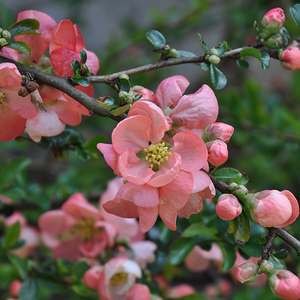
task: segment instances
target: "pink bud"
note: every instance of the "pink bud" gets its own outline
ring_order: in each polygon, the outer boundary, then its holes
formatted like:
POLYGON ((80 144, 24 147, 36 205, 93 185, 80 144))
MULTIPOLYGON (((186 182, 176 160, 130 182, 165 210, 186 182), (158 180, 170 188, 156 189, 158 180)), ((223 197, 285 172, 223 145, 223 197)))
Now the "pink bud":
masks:
POLYGON ((211 141, 206 143, 206 144, 208 151, 208 162, 215 166, 219 166, 223 164, 227 161, 228 157, 228 153, 227 144, 225 143, 220 139, 215 139, 211 141))
POLYGON ((253 220, 254 221, 264 227, 275 227, 279 228, 287 226, 295 221, 299 214, 299 205, 297 200, 291 192, 285 190, 281 192, 276 190, 267 190, 254 194, 248 194, 246 199, 245 204, 249 209, 253 220))
POLYGON ((290 45, 289 47, 282 52, 281 53, 279 56, 282 67, 289 70, 296 70, 300 69, 300 49, 297 47, 290 45))
POLYGON ((13 297, 18 297, 18 294, 20 290, 22 283, 20 280, 13 280, 10 285, 9 290, 10 295, 13 297))
POLYGON ((223 142, 228 143, 234 131, 234 128, 231 126, 227 124, 219 122, 216 122, 206 127, 202 136, 202 139, 205 141, 209 141, 215 139, 221 139, 223 142))
POLYGON ((263 29, 262 33, 262 37, 265 38, 278 31, 282 28, 285 22, 285 16, 284 12, 280 7, 272 9, 265 14, 261 22, 263 29))
POLYGON ((126 297, 127 300, 137 300, 142 299, 147 300, 151 300, 151 295, 148 286, 141 284, 137 283, 127 292, 126 297))
POLYGON ((99 282, 101 274, 103 267, 97 265, 93 267, 84 273, 83 281, 86 285, 92 289, 97 289, 98 287, 99 282))
POLYGON ((241 214, 242 210, 242 208, 238 200, 234 195, 228 194, 222 194, 218 199, 215 209, 218 216, 223 220, 231 220, 235 218, 241 214))
POLYGON ((255 281, 259 267, 258 265, 252 262, 246 262, 238 267, 236 270, 236 278, 242 283, 250 283, 255 281))
POLYGON ((291 272, 287 270, 276 270, 269 278, 269 282, 271 290, 283 299, 294 300, 300 299, 300 280, 296 275, 291 272))

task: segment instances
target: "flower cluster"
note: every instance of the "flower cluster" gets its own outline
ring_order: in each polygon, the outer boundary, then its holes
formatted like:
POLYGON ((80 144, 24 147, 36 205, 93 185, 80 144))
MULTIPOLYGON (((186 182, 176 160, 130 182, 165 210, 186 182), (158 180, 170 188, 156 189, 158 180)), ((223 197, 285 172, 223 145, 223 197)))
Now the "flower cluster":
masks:
MULTIPOLYGON (((55 136, 62 132, 67 124, 74 126, 80 123, 82 114, 88 115, 88 110, 69 96, 55 89, 48 86, 41 86, 35 92, 35 94, 29 95, 27 90, 23 98, 17 93, 21 87, 22 77, 15 65, 11 63, 1 63, 0 68, 0 109, 1 113, 0 124, 0 141, 8 141, 13 139, 22 134, 26 128, 29 135, 35 142, 39 142, 42 136, 55 136)), ((30 64, 41 70, 46 70, 53 69, 54 74, 58 76, 72 76, 72 70, 70 63, 75 59, 80 60, 79 54, 80 50, 85 50, 87 54, 87 60, 86 65, 91 69, 93 73, 97 73, 99 68, 99 61, 95 54, 86 50, 83 38, 77 26, 72 24, 70 20, 63 20, 57 24, 51 17, 44 13, 33 10, 29 10, 19 13, 17 22, 29 18, 38 20, 40 24, 39 30, 42 35, 23 35, 14 37, 18 41, 26 42, 32 50, 29 58, 20 54, 15 50, 5 47, 1 51, 2 56, 27 64, 30 64), (43 55, 49 48, 50 58, 43 55)), ((87 87, 78 87, 90 96, 93 96, 93 88, 91 85, 87 87)))

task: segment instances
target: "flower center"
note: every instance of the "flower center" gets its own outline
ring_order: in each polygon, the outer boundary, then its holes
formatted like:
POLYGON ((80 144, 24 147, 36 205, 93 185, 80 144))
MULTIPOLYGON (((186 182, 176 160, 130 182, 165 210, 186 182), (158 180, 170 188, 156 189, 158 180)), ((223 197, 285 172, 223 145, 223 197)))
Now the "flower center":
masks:
POLYGON ((91 218, 87 219, 83 218, 79 220, 73 228, 75 234, 76 234, 80 235, 82 239, 86 242, 92 240, 96 234, 99 230, 98 228, 94 227, 95 220, 91 218))
POLYGON ((111 284, 121 284, 126 282, 127 280, 128 274, 124 272, 121 272, 114 274, 111 278, 110 280, 111 284))
MULTIPOLYGON (((3 101, 8 102, 6 95, 0 91, 0 104, 3 110, 4 108, 3 102, 5 102, 3 101)), ((0 111, 1 113, 1 109, 0 111)))
POLYGON ((153 169, 159 168, 159 166, 163 163, 167 163, 168 158, 173 154, 169 151, 171 149, 170 148, 165 142, 161 142, 157 144, 153 144, 149 145, 148 149, 144 149, 145 154, 146 152, 145 160, 149 162, 149 167, 153 169))

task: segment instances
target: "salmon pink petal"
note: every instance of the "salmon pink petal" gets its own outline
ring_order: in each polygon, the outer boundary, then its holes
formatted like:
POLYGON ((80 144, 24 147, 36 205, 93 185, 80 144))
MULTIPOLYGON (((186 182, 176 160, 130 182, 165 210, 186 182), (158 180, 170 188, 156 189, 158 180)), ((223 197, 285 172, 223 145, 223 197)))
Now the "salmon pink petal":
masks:
POLYGON ((39 87, 39 91, 44 103, 50 102, 54 100, 59 99, 61 96, 62 98, 62 92, 59 90, 54 88, 47 85, 42 85, 39 87))
POLYGON ((86 64, 87 67, 91 68, 93 74, 97 75, 97 73, 99 70, 99 65, 100 67, 99 60, 96 54, 92 52, 85 49, 84 49, 87 55, 87 59, 86 64))
POLYGON ((199 128, 204 128, 210 124, 214 123, 216 121, 218 114, 218 103, 215 95, 211 88, 207 85, 203 85, 198 91, 190 95, 186 95, 182 97, 170 115, 171 119, 177 119, 181 120, 180 125, 185 125, 188 129, 199 128))
POLYGON ((56 26, 56 21, 51 17, 45 13, 39 11, 33 10, 28 10, 18 13, 17 23, 18 22, 24 19, 35 19, 39 21, 40 25, 38 30, 40 31, 41 35, 26 35, 16 36, 15 39, 17 41, 22 41, 28 44, 31 50, 31 57, 34 61, 38 63, 42 55, 47 49, 50 41, 51 35, 53 31, 56 26))
POLYGON ((177 105, 177 104, 179 100, 182 96, 189 84, 189 82, 184 76, 178 75, 167 78, 160 83, 156 91, 156 103, 161 106, 162 109, 168 106, 173 105, 177 105))
POLYGON ((85 243, 82 243, 78 245, 79 250, 83 256, 88 257, 94 257, 101 253, 105 248, 107 245, 107 238, 105 233, 103 232, 99 232, 101 233, 98 233, 94 240, 91 240, 85 243))
POLYGON ((176 229, 177 210, 168 202, 161 201, 161 203, 159 207, 159 214, 162 220, 167 227, 171 230, 175 231, 176 229))
POLYGON ((53 255, 55 259, 58 258, 64 258, 72 261, 77 259, 81 257, 81 254, 79 250, 79 247, 82 242, 82 241, 79 237, 75 236, 74 237, 67 239, 62 240, 56 247, 52 249, 53 255))
POLYGON ((129 117, 124 120, 117 125, 112 134, 112 142, 113 146, 117 153, 121 154, 126 151, 131 151, 137 153, 145 148, 148 148, 150 139, 150 133, 151 121, 148 117, 142 116, 132 116, 134 117, 129 117))
POLYGON ((80 60, 80 56, 76 53, 65 48, 55 48, 51 53, 51 63, 55 72, 57 76, 63 77, 72 76, 74 75, 74 72, 71 66, 71 62, 75 60, 75 59, 80 60))
POLYGON ((141 161, 136 155, 136 154, 130 151, 125 152, 119 156, 118 166, 122 176, 124 177, 124 179, 129 181, 135 184, 140 185, 147 183, 155 172, 150 168, 149 167, 149 163, 145 161, 146 162, 141 162, 141 161))
POLYGON ((148 286, 141 284, 137 283, 127 292, 126 297, 127 300, 141 300, 139 299, 147 300, 151 300, 151 295, 148 286))
POLYGON ((155 144, 160 142, 164 135, 165 131, 169 131, 169 126, 166 118, 162 110, 155 104, 149 101, 145 101, 141 100, 134 103, 128 115, 129 117, 139 115, 148 117, 152 122, 151 127, 150 140, 155 144))
POLYGON ((202 171, 192 172, 194 183, 194 184, 192 192, 193 193, 199 192, 204 190, 212 183, 210 177, 204 172, 202 171))
POLYGON ((192 191, 194 183, 193 182, 193 175, 190 173, 184 171, 180 171, 177 177, 170 183, 160 188, 160 195, 161 201, 163 201, 165 206, 167 204, 172 207, 176 210, 176 211, 182 208, 187 202, 192 191))
POLYGON ((207 149, 205 144, 201 138, 193 132, 187 131, 183 131, 176 134, 173 138, 174 142, 174 146, 170 151, 178 153, 181 155, 182 162, 181 169, 186 171, 193 172, 197 171, 202 168, 202 166, 206 163, 207 159, 207 149))
POLYGON ((154 173, 150 180, 149 180, 148 184, 154 187, 160 187, 165 185, 171 182, 178 174, 180 170, 181 166, 181 156, 177 153, 173 153, 169 158, 166 165, 164 164, 163 164, 159 166, 159 171, 154 173))
POLYGON ((18 89, 22 80, 22 77, 20 73, 15 65, 11 63, 1 63, 0 66, 1 75, 0 78, 0 83, 1 89, 13 86, 15 87, 16 91, 18 91, 18 89))
POLYGON ((18 59, 20 55, 20 53, 16 50, 15 50, 11 48, 5 47, 3 48, 2 48, 0 52, 1 56, 8 58, 15 61, 18 61, 18 59))
POLYGON ((155 102, 155 97, 154 93, 150 90, 141 86, 135 86, 134 91, 136 93, 142 95, 141 101, 142 100, 149 100, 155 102))
POLYGON ((114 240, 117 234, 117 228, 110 223, 105 221, 98 221, 95 223, 95 227, 103 228, 105 231, 106 236, 108 244, 111 248, 114 244, 114 240))
MULTIPOLYGON (((89 116, 89 110, 82 105, 77 101, 72 98, 66 94, 63 94, 64 98, 67 99, 68 102, 73 109, 82 114, 85 115, 89 116)), ((76 87, 76 88, 81 91, 87 94, 88 96, 93 97, 94 90, 92 86, 91 85, 87 87, 79 86, 76 87)))
POLYGON ((76 48, 75 50, 78 54, 85 46, 85 44, 84 39, 77 25, 78 24, 75 24, 73 25, 76 36, 76 48))
POLYGON ((189 198, 187 203, 181 209, 177 211, 178 216, 181 216, 186 218, 187 219, 189 218, 191 214, 195 214, 202 210, 203 206, 204 194, 200 192, 196 193, 191 194, 189 198))
POLYGON ((139 222, 140 230, 143 232, 141 233, 145 233, 151 229, 154 225, 157 219, 158 215, 158 206, 154 207, 147 208, 143 207, 139 207, 138 210, 139 218, 139 222))
POLYGON ((98 150, 104 155, 104 158, 106 162, 112 169, 116 175, 121 176, 118 165, 118 160, 119 156, 117 152, 114 150, 113 145, 109 144, 99 143, 97 145, 98 150))

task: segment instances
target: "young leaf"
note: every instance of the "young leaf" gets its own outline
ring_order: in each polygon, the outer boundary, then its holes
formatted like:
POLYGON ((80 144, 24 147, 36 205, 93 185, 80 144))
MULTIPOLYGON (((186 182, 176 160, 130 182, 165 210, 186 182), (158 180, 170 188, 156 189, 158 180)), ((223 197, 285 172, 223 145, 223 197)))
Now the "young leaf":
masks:
POLYGON ((202 62, 201 64, 200 62, 200 65, 203 71, 209 71, 210 69, 210 65, 206 63, 202 62))
POLYGON ((39 287, 36 279, 34 278, 28 278, 24 281, 23 281, 18 297, 21 300, 34 300, 38 298, 39 294, 39 287))
POLYGON ((228 47, 227 43, 228 42, 224 41, 220 43, 218 48, 216 48, 218 52, 217 56, 221 57, 219 56, 221 56, 227 51, 228 47))
POLYGON ((14 49, 20 52, 29 56, 30 56, 31 52, 31 50, 29 46, 25 42, 19 41, 12 41, 10 42, 6 45, 4 46, 6 47, 14 49))
POLYGON ((237 63, 240 68, 245 70, 249 68, 249 63, 243 59, 239 59, 238 61, 237 59, 237 63))
POLYGON ((270 64, 270 58, 269 54, 265 52, 261 52, 261 61, 262 69, 265 70, 269 68, 270 64))
POLYGON ((85 77, 76 78, 75 79, 73 75, 72 80, 75 82, 80 85, 84 87, 87 87, 91 84, 90 83, 89 79, 85 77))
POLYGON ((245 48, 247 49, 243 49, 240 53, 241 59, 246 56, 254 57, 258 59, 261 63, 263 70, 265 70, 269 68, 270 62, 270 58, 268 54, 266 53, 262 53, 258 50, 254 48, 245 48))
POLYGON ((15 245, 17 242, 20 234, 21 226, 19 220, 12 225, 7 228, 4 239, 4 248, 8 249, 15 245))
POLYGON ((282 249, 280 250, 275 253, 273 253, 273 257, 274 256, 279 259, 283 259, 282 260, 287 258, 288 254, 289 254, 287 250, 286 249, 282 249))
POLYGON ((290 12, 297 26, 300 28, 300 4, 295 4, 294 6, 290 8, 290 12))
POLYGON ((147 39, 152 43, 155 49, 161 49, 165 47, 166 43, 165 37, 158 31, 156 30, 151 30, 146 33, 146 35, 147 39))
POLYGON ((238 245, 243 246, 249 240, 250 234, 250 227, 249 220, 246 213, 243 210, 242 212, 238 217, 231 221, 231 222, 235 222, 235 226, 233 234, 235 240, 238 245))
POLYGON ((9 27, 8 31, 9 31, 12 37, 25 34, 33 34, 38 35, 42 34, 37 30, 39 28, 40 24, 37 20, 33 19, 24 19, 16 23, 9 27))
POLYGON ((174 265, 180 264, 188 255, 192 250, 194 246, 190 241, 192 241, 190 239, 186 238, 180 238, 180 239, 176 241, 172 244, 170 248, 169 259, 170 263, 174 265))
POLYGON ((130 90, 131 85, 129 80, 127 78, 121 77, 118 79, 120 80, 120 84, 119 87, 120 91, 124 91, 128 93, 130 90))
POLYGON ((83 49, 81 50, 80 51, 80 56, 82 64, 85 64, 87 60, 87 54, 83 49))
POLYGON ((203 39, 202 35, 198 33, 197 35, 200 37, 200 44, 206 55, 208 53, 208 49, 206 44, 203 39))
POLYGON ((177 58, 184 58, 193 57, 197 57, 197 55, 191 52, 186 51, 182 50, 178 50, 178 53, 177 58))
POLYGON ((119 116, 126 112, 128 109, 129 111, 130 105, 131 104, 127 104, 127 105, 122 106, 112 110, 112 112, 111 110, 112 115, 117 116, 119 116))
POLYGON ((224 88, 227 82, 227 79, 225 75, 217 68, 212 64, 210 64, 210 71, 211 81, 215 88, 216 89, 218 90, 224 88))

